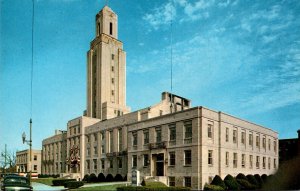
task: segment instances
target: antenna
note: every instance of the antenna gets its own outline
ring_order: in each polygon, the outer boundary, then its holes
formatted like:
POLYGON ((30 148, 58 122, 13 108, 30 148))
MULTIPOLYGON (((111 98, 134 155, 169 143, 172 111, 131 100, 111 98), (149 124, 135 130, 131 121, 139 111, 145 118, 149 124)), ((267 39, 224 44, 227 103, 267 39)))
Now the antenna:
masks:
POLYGON ((173 87, 173 78, 172 80, 173 76, 173 2, 172 0, 171 13, 170 30, 170 63, 171 61, 170 66, 170 101, 171 103, 170 108, 172 114, 173 112, 173 93, 172 95, 173 87))

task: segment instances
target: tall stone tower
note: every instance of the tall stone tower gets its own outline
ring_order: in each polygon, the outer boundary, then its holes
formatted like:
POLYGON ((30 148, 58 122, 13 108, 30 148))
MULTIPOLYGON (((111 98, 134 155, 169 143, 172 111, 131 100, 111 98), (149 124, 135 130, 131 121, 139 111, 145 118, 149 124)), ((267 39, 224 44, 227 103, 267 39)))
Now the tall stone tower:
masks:
POLYGON ((130 109, 126 105, 126 54, 123 48, 123 43, 118 40, 118 16, 106 5, 96 16, 96 37, 90 44, 90 49, 87 54, 87 116, 104 120, 108 119, 128 113, 130 109))

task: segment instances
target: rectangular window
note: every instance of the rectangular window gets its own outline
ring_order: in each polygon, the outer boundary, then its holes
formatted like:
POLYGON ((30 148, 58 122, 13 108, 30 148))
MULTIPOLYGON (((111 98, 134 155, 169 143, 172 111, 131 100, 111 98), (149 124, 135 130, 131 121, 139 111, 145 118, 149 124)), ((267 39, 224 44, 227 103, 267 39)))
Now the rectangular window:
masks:
POLYGON ((259 149, 260 145, 259 134, 258 136, 257 134, 256 139, 256 147, 258 147, 259 149))
POLYGON ((34 161, 37 161, 37 155, 34 155, 34 161))
POLYGON ((133 155, 132 158, 132 168, 136 168, 137 166, 137 155, 133 155))
POLYGON ((169 186, 173 186, 174 188, 175 184, 175 177, 169 177, 169 186))
POLYGON ((161 142, 161 128, 156 128, 156 142, 159 143, 161 142))
POLYGON ((185 139, 191 139, 192 137, 192 121, 185 121, 184 123, 185 135, 185 139))
POLYGON ((233 167, 236 168, 237 168, 237 153, 233 153, 233 167))
POLYGON ((173 152, 169 152, 169 166, 175 166, 175 157, 176 159, 175 151, 171 151, 173 152))
POLYGON ((101 147, 101 153, 104 154, 105 152, 105 146, 103 144, 101 147))
POLYGON ((251 134, 253 133, 249 134, 249 145, 252 146, 253 146, 253 134, 251 134))
POLYGON ((273 164, 275 170, 277 167, 276 159, 274 159, 274 163, 273 164))
POLYGON ((110 168, 113 168, 113 159, 109 159, 109 164, 110 168))
POLYGON ((113 25, 111 21, 110 24, 110 35, 113 35, 113 25))
POLYGON ((90 148, 87 148, 87 156, 90 156, 90 148))
POLYGON ((34 171, 37 171, 37 165, 34 165, 34 171))
POLYGON ((236 143, 237 135, 237 130, 235 128, 233 131, 233 143, 236 143))
POLYGON ((113 53, 111 56, 112 60, 114 60, 115 55, 113 53))
POLYGON ((143 132, 144 136, 144 145, 148 144, 149 142, 149 132, 150 131, 146 130, 143 132))
POLYGON ((114 90, 111 90, 111 95, 114 96, 114 90))
POLYGON ((212 124, 208 124, 207 129, 207 134, 208 138, 212 138, 213 129, 213 125, 212 124))
POLYGON ((86 137, 87 139, 87 143, 91 142, 90 141, 90 138, 88 134, 86 137))
POLYGON ((226 158, 225 162, 226 166, 229 166, 229 152, 226 152, 226 158))
POLYGON ((122 147, 122 141, 123 143, 122 134, 122 129, 118 129, 118 150, 119 152, 123 150, 122 147))
POLYGON ((271 141, 272 140, 268 139, 268 150, 271 150, 271 141))
POLYGON ((256 168, 259 169, 260 163, 259 165, 260 159, 260 157, 258 156, 256 156, 256 168))
POLYGON ((111 83, 114 84, 114 78, 111 78, 111 83))
POLYGON ((101 165, 102 169, 105 169, 105 162, 103 158, 101 161, 101 165))
POLYGON ((143 166, 146 167, 148 166, 149 162, 149 155, 148 154, 144 154, 143 157, 143 166))
POLYGON ((169 140, 172 141, 176 141, 176 128, 175 124, 171 124, 170 126, 169 124, 169 140))
POLYGON ((95 141, 99 140, 97 139, 97 135, 98 134, 94 133, 94 141, 95 141))
POLYGON ((97 155, 98 154, 97 150, 98 152, 97 146, 94 146, 94 155, 97 155))
POLYGON ((97 159, 93 159, 93 162, 94 170, 97 170, 97 159))
POLYGON ((191 150, 185 150, 184 153, 184 165, 187 166, 191 165, 191 150))
POLYGON ((120 156, 118 159, 118 168, 122 168, 122 158, 120 156))
POLYGON ((245 154, 242 154, 242 159, 241 164, 244 169, 245 167, 245 154))
POLYGON ((191 177, 184 177, 184 186, 187 187, 191 187, 191 177))
POLYGON ((241 143, 244 144, 245 144, 245 132, 242 132, 241 137, 241 143))
POLYGON ((208 150, 208 165, 213 165, 213 151, 212 150, 208 150))
POLYGON ((277 152, 277 143, 275 139, 274 142, 274 152, 277 152))
POLYGON ((109 151, 110 153, 113 152, 113 131, 110 131, 109 134, 109 139, 110 137, 109 142, 109 148, 110 150, 109 151))
POLYGON ((266 139, 267 138, 263 137, 263 148, 266 149, 266 139))
POLYGON ((249 166, 251 170, 253 167, 253 156, 251 155, 249 155, 249 166))
POLYGON ((268 161, 268 169, 272 168, 271 167, 271 160, 269 156, 268 161))
POLYGON ((89 160, 86 160, 86 164, 88 171, 90 168, 90 164, 89 160))
POLYGON ((263 157, 263 169, 267 168, 266 167, 266 157, 263 157))
POLYGON ((133 137, 132 141, 133 139, 132 144, 133 146, 137 146, 137 132, 132 132, 132 139, 133 137))
POLYGON ((111 71, 114 72, 114 66, 111 66, 111 71))
POLYGON ((226 136, 225 139, 227 143, 229 140, 229 128, 226 128, 226 136))

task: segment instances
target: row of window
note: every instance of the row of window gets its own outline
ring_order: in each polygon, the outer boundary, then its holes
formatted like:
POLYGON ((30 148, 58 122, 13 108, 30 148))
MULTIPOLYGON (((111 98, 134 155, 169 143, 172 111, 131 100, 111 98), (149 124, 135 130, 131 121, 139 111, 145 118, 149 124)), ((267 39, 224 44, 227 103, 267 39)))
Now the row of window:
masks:
MULTIPOLYGON (((191 187, 191 177, 189 176, 187 176, 183 178, 183 186, 186 187, 191 187)), ((179 186, 177 185, 176 184, 175 177, 171 176, 169 177, 168 178, 168 182, 169 186, 179 186)))
MULTIPOLYGON (((110 159, 102 159, 100 160, 100 164, 99 164, 102 170, 104 170, 106 168, 114 168, 114 163, 112 158, 110 159), (104 162, 107 161, 107 163, 104 162)), ((90 167, 90 163, 92 160, 92 168, 93 170, 97 170, 98 168, 98 164, 97 159, 93 159, 91 160, 86 160, 86 166, 87 170, 88 170, 92 169, 90 167)), ((117 163, 119 169, 120 167, 120 170, 123 166, 123 161, 121 157, 118 157, 117 159, 117 163)))
MULTIPOLYGON (((183 126, 184 130, 184 137, 185 143, 187 143, 186 140, 191 140, 192 138, 192 122, 190 119, 189 121, 185 121, 183 126)), ((174 123, 170 124, 169 125, 169 141, 175 143, 176 143, 176 124, 174 123)), ((156 127, 155 130, 155 139, 156 143, 158 143, 162 142, 162 132, 161 127, 156 127)), ((143 131, 143 145, 145 145, 149 144, 149 129, 143 131)), ((133 131, 135 132, 132 132, 132 146, 136 147, 138 144, 138 136, 137 131, 133 131)), ((192 141, 188 141, 189 144, 192 141)))

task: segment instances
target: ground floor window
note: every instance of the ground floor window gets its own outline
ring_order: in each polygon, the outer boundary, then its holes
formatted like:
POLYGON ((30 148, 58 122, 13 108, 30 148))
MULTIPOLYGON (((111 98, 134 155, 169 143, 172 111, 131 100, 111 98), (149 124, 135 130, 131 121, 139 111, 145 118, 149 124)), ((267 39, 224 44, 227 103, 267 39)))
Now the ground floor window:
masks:
POLYGON ((175 186, 175 177, 169 177, 169 186, 175 186))
POLYGON ((184 186, 187 187, 191 187, 191 177, 184 177, 184 186))
POLYGON ((137 155, 133 155, 132 158, 132 168, 136 168, 137 166, 137 155))

